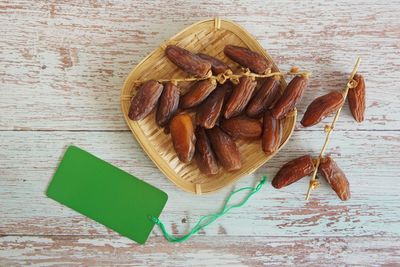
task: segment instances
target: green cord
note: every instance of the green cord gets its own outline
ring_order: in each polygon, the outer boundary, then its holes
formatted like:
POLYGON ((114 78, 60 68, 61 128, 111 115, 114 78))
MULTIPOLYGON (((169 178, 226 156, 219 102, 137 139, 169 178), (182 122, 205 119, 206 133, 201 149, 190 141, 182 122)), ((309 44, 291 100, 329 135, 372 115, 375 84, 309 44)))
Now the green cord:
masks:
POLYGON ((238 208, 243 206, 247 202, 250 197, 261 189, 263 185, 266 181, 266 177, 264 175, 256 187, 247 187, 241 188, 231 192, 226 201, 223 208, 220 212, 213 214, 207 215, 202 217, 189 233, 185 235, 180 237, 176 237, 169 235, 162 222, 156 217, 150 215, 149 219, 159 226, 163 233, 167 241, 172 242, 182 242, 190 238, 190 237, 206 227, 217 219, 225 214, 234 208, 238 208), (235 205, 228 206, 228 204, 233 195, 244 190, 251 190, 250 192, 243 201, 235 205))

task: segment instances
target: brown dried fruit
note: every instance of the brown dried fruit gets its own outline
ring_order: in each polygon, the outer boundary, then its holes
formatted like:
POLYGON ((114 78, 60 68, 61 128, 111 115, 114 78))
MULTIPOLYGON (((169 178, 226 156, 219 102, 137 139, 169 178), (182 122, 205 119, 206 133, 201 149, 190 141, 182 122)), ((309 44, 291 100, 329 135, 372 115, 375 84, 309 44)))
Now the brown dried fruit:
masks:
POLYGON ((322 96, 317 98, 313 101, 311 103, 308 107, 301 121, 301 123, 304 127, 308 127, 314 125, 318 123, 330 114, 337 111, 343 104, 344 100, 342 93, 337 91, 334 91, 322 96))
POLYGON ((296 105, 301 99, 308 82, 308 78, 301 76, 295 76, 288 85, 280 98, 276 103, 273 108, 271 112, 273 117, 277 119, 280 119, 286 116, 296 105))
POLYGON ((239 115, 245 108, 250 100, 251 97, 257 84, 258 83, 248 76, 244 76, 240 78, 239 83, 234 89, 225 106, 224 117, 227 119, 239 115))
POLYGON ((213 128, 206 131, 213 149, 216 155, 218 160, 225 169, 229 171, 237 170, 241 168, 241 161, 239 151, 235 143, 227 133, 223 132, 217 125, 213 128))
POLYGON ((175 64, 184 71, 196 77, 201 78, 207 76, 207 75, 211 68, 211 64, 207 61, 194 54, 187 50, 177 46, 173 45, 168 45, 165 51, 167 57, 175 64))
POLYGON ((271 115, 270 111, 266 111, 264 115, 263 122, 262 144, 262 149, 266 154, 270 154, 278 150, 282 137, 282 125, 281 120, 276 119, 271 115))
POLYGON ((212 92, 209 96, 200 106, 196 114, 196 124, 208 129, 214 127, 215 124, 220 116, 227 91, 232 87, 230 83, 225 83, 212 92))
POLYGON ((195 137, 193 125, 191 117, 186 113, 181 113, 174 116, 170 122, 169 127, 174 148, 179 158, 182 162, 187 163, 191 161, 193 157, 195 151, 195 147, 196 137, 195 137))
POLYGON ((189 90, 186 94, 181 97, 179 106, 184 109, 190 108, 196 106, 206 99, 209 94, 216 88, 216 81, 207 79, 208 80, 202 80, 195 83, 189 90))
POLYGON ((260 88, 254 95, 250 101, 248 107, 247 105, 246 114, 251 117, 257 117, 263 113, 266 110, 271 107, 274 101, 279 95, 280 88, 279 83, 279 77, 275 76, 274 77, 270 77, 265 80, 263 84, 260 88))
POLYGON ((196 54, 201 58, 210 62, 211 66, 212 72, 217 75, 225 72, 230 69, 230 67, 220 60, 214 57, 201 53, 196 54))
POLYGON ((364 119, 364 115, 366 107, 365 106, 365 82, 363 76, 360 74, 355 74, 354 79, 356 82, 357 80, 357 86, 354 88, 349 89, 348 96, 349 107, 354 118, 357 122, 362 122, 364 119))
POLYGON ((171 118, 176 112, 178 107, 180 90, 179 89, 176 85, 171 82, 167 82, 164 86, 164 87, 159 103, 156 115, 156 120, 157 124, 161 127, 163 127, 168 124, 168 123, 171 118))
POLYGON ((295 159, 283 165, 274 178, 272 182, 273 187, 279 189, 283 187, 287 186, 299 180, 304 177, 309 175, 313 172, 315 168, 314 166, 312 157, 310 155, 306 155, 295 159))
POLYGON ((241 117, 236 117, 225 120, 220 124, 221 128, 227 133, 234 139, 257 139, 261 137, 262 129, 262 125, 260 121, 256 119, 252 119, 244 116, 239 116, 241 117))
POLYGON ((327 181, 331 187, 336 193, 340 199, 344 201, 350 199, 351 193, 350 195, 349 183, 343 171, 339 168, 335 162, 331 157, 327 156, 321 160, 318 171, 327 181))
POLYGON ((233 90, 235 86, 231 81, 227 81, 227 82, 223 84, 224 87, 225 85, 227 89, 226 92, 224 100, 224 104, 222 110, 224 111, 226 108, 226 104, 228 100, 232 94, 233 90))
POLYGON ((231 59, 244 67, 249 68, 253 72, 260 74, 263 74, 267 69, 271 67, 271 63, 263 56, 257 53, 246 48, 232 45, 226 45, 224 49, 225 55, 231 59))
POLYGON ((195 156, 197 163, 198 166, 201 172, 207 175, 210 175, 218 173, 219 168, 218 167, 217 160, 215 154, 212 149, 208 138, 206 134, 205 129, 201 127, 197 127, 196 130, 196 149, 195 156))
POLYGON ((142 85, 138 90, 136 94, 132 100, 128 116, 130 119, 136 121, 142 119, 148 115, 154 108, 157 104, 157 102, 163 90, 163 85, 154 80, 149 80, 142 85))

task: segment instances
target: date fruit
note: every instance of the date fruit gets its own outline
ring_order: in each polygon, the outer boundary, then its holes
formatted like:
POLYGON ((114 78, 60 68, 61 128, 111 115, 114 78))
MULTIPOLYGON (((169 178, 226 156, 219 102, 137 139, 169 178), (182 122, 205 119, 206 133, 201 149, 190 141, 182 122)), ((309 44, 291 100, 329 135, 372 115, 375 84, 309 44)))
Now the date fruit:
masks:
POLYGON ((354 118, 357 122, 362 122, 364 119, 364 115, 366 107, 365 106, 365 83, 364 79, 362 75, 357 73, 354 77, 354 80, 357 81, 357 86, 354 88, 349 89, 348 96, 349 107, 352 114, 354 118))
POLYGON ((306 155, 295 159, 283 165, 276 175, 272 181, 272 186, 278 189, 289 185, 297 181, 306 176, 310 175, 315 169, 311 155, 306 155))
POLYGON ((212 148, 216 155, 219 162, 224 168, 224 169, 228 171, 232 171, 240 169, 242 165, 241 162, 239 151, 235 143, 230 136, 221 130, 219 126, 216 126, 211 129, 207 130, 207 134, 209 138, 212 148))
POLYGON ((257 53, 246 48, 232 45, 226 45, 224 49, 225 55, 237 63, 244 67, 249 68, 253 72, 260 74, 263 74, 267 69, 271 67, 270 62, 263 56, 257 53))
POLYGON ((273 117, 277 119, 280 119, 286 116, 296 105, 301 99, 308 82, 308 78, 301 76, 295 76, 290 82, 287 86, 281 97, 279 99, 274 106, 271 112, 273 117))
POLYGON ((196 137, 195 136, 192 120, 190 116, 186 113, 181 113, 174 116, 169 123, 169 127, 174 148, 180 161, 187 163, 191 161, 193 157, 195 150, 196 137))
POLYGON ((200 127, 196 127, 196 146, 195 157, 199 168, 201 172, 207 175, 217 174, 219 169, 218 167, 217 160, 215 154, 212 149, 204 128, 200 127))
POLYGON ((266 111, 264 115, 263 122, 262 145, 262 149, 265 154, 270 154, 278 150, 282 137, 282 124, 281 120, 276 119, 271 115, 270 111, 266 111))
POLYGON ((216 87, 216 81, 207 79, 208 80, 202 80, 195 83, 189 90, 186 94, 181 97, 179 106, 184 109, 191 108, 196 106, 206 99, 209 95, 216 87))
POLYGON ((275 76, 273 77, 268 77, 264 82, 260 88, 254 95, 251 99, 248 105, 246 110, 246 114, 250 117, 257 117, 261 115, 264 111, 271 107, 274 101, 279 95, 280 88, 279 83, 279 77, 275 76))
POLYGON ((343 104, 344 100, 342 93, 338 91, 334 91, 322 96, 317 98, 313 101, 311 103, 308 107, 301 121, 301 123, 304 127, 308 127, 316 124, 332 113, 337 111, 343 104))
POLYGON ((246 107, 251 98, 252 95, 256 87, 257 83, 252 78, 247 76, 244 76, 239 79, 239 83, 234 89, 225 106, 224 117, 227 119, 239 115, 246 107))
POLYGON ((157 124, 161 127, 163 127, 168 124, 168 123, 171 118, 176 112, 178 107, 179 101, 180 90, 179 90, 178 86, 177 86, 171 82, 167 82, 164 86, 164 88, 160 98, 158 107, 156 115, 156 120, 157 124))
POLYGON ((241 116, 225 120, 220 123, 221 128, 227 133, 234 139, 250 139, 254 140, 260 138, 262 133, 262 125, 259 120, 241 116))
POLYGON ((338 167, 336 163, 331 157, 327 156, 321 160, 318 171, 327 181, 331 187, 336 193, 340 199, 344 201, 350 199, 351 193, 350 195, 349 183, 343 171, 338 167))
POLYGON ((158 82, 154 80, 149 80, 142 85, 138 90, 136 94, 132 100, 129 111, 128 116, 130 119, 135 121, 140 120, 144 118, 154 109, 161 94, 163 90, 163 85, 158 82))
POLYGON ((196 114, 196 124, 205 128, 209 129, 213 127, 217 121, 220 116, 222 109, 225 97, 228 91, 231 87, 231 83, 226 83, 218 87, 214 90, 204 102, 200 105, 196 114))
POLYGON ((196 54, 201 58, 210 62, 213 74, 217 75, 225 72, 230 69, 230 67, 220 60, 214 57, 201 53, 196 54))
POLYGON ((211 68, 211 63, 203 59, 187 50, 177 46, 173 45, 168 45, 165 51, 167 57, 176 65, 184 71, 196 77, 201 78, 207 76, 207 75, 211 68))

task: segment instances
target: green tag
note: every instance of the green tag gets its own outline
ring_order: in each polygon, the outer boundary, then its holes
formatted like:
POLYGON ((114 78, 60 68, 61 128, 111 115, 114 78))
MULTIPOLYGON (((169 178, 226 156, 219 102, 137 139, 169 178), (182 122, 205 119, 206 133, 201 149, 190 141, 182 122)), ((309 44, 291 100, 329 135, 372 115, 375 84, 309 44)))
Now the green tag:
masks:
POLYGON ((154 226, 154 222, 149 220, 149 216, 159 216, 167 201, 168 197, 166 193, 146 183, 131 175, 75 146, 70 146, 65 153, 63 158, 47 190, 47 196, 110 228, 123 235, 141 244, 145 243, 154 226))

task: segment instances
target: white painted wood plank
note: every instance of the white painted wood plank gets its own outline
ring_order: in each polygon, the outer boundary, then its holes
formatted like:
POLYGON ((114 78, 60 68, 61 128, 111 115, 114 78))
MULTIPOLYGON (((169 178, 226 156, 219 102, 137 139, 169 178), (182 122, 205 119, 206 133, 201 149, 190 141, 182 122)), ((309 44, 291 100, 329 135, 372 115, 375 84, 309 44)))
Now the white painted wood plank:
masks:
POLYGON ((179 2, 158 0, 147 4, 125 1, 86 3, 59 0, 55 3, 20 1, 14 4, 1 3, 0 26, 2 37, 0 44, 0 109, 0 130, 26 129, 103 130, 127 130, 119 106, 119 94, 124 78, 136 64, 163 41, 190 24, 216 15, 236 21, 250 31, 270 53, 282 69, 287 69, 293 64, 313 72, 309 87, 299 108, 301 114, 315 97, 334 89, 341 88, 358 55, 364 59, 360 71, 365 74, 367 87, 367 111, 365 124, 354 124, 346 107, 342 120, 344 129, 374 129, 387 130, 400 129, 400 96, 398 92, 400 78, 397 74, 400 64, 399 42, 400 36, 399 1, 382 2, 378 1, 325 1, 321 2, 307 1, 282 1, 265 3, 261 1, 239 1, 232 5, 231 1, 219 1, 215 3, 179 2))
POLYGON ((50 266, 70 265, 101 266, 119 265, 140 266, 187 266, 191 264, 198 266, 310 266, 342 266, 346 265, 369 266, 398 266, 400 262, 399 246, 400 238, 396 237, 247 237, 197 237, 190 241, 178 244, 169 244, 160 237, 150 239, 145 246, 137 245, 125 238, 111 237, 52 236, 6 236, 0 238, 0 243, 3 247, 0 251, 0 265, 8 266, 13 265, 50 266))
MULTIPOLYGON (((341 202, 325 182, 320 189, 314 192, 310 202, 303 201, 308 184, 308 178, 281 190, 275 190, 269 184, 244 207, 233 212, 205 231, 205 235, 256 236, 318 236, 385 235, 400 235, 400 202, 398 176, 400 172, 400 160, 397 155, 400 148, 398 132, 383 131, 335 132, 331 145, 332 149, 328 150, 348 176, 351 184, 352 198, 349 202, 341 202)), ((180 190, 167 179, 146 156, 129 132, 23 132, 0 132, 0 138, 4 141, 0 149, 0 164, 1 168, 0 191, 2 198, 0 205, 2 216, 0 220, 0 234, 31 234, 52 235, 113 234, 100 225, 45 197, 44 192, 67 144, 76 144, 103 159, 166 191, 169 195, 169 200, 161 218, 166 224, 168 230, 177 233, 186 232, 201 216, 217 211, 233 186, 230 186, 218 193, 202 196, 195 196, 180 190), (189 221, 186 224, 180 221, 185 218, 189 221)), ((323 133, 313 131, 305 133, 297 131, 286 147, 273 159, 252 175, 240 180, 236 188, 253 184, 265 173, 271 179, 279 167, 289 160, 307 153, 317 154, 322 143, 323 133)), ((154 234, 161 233, 157 229, 154 234)))

